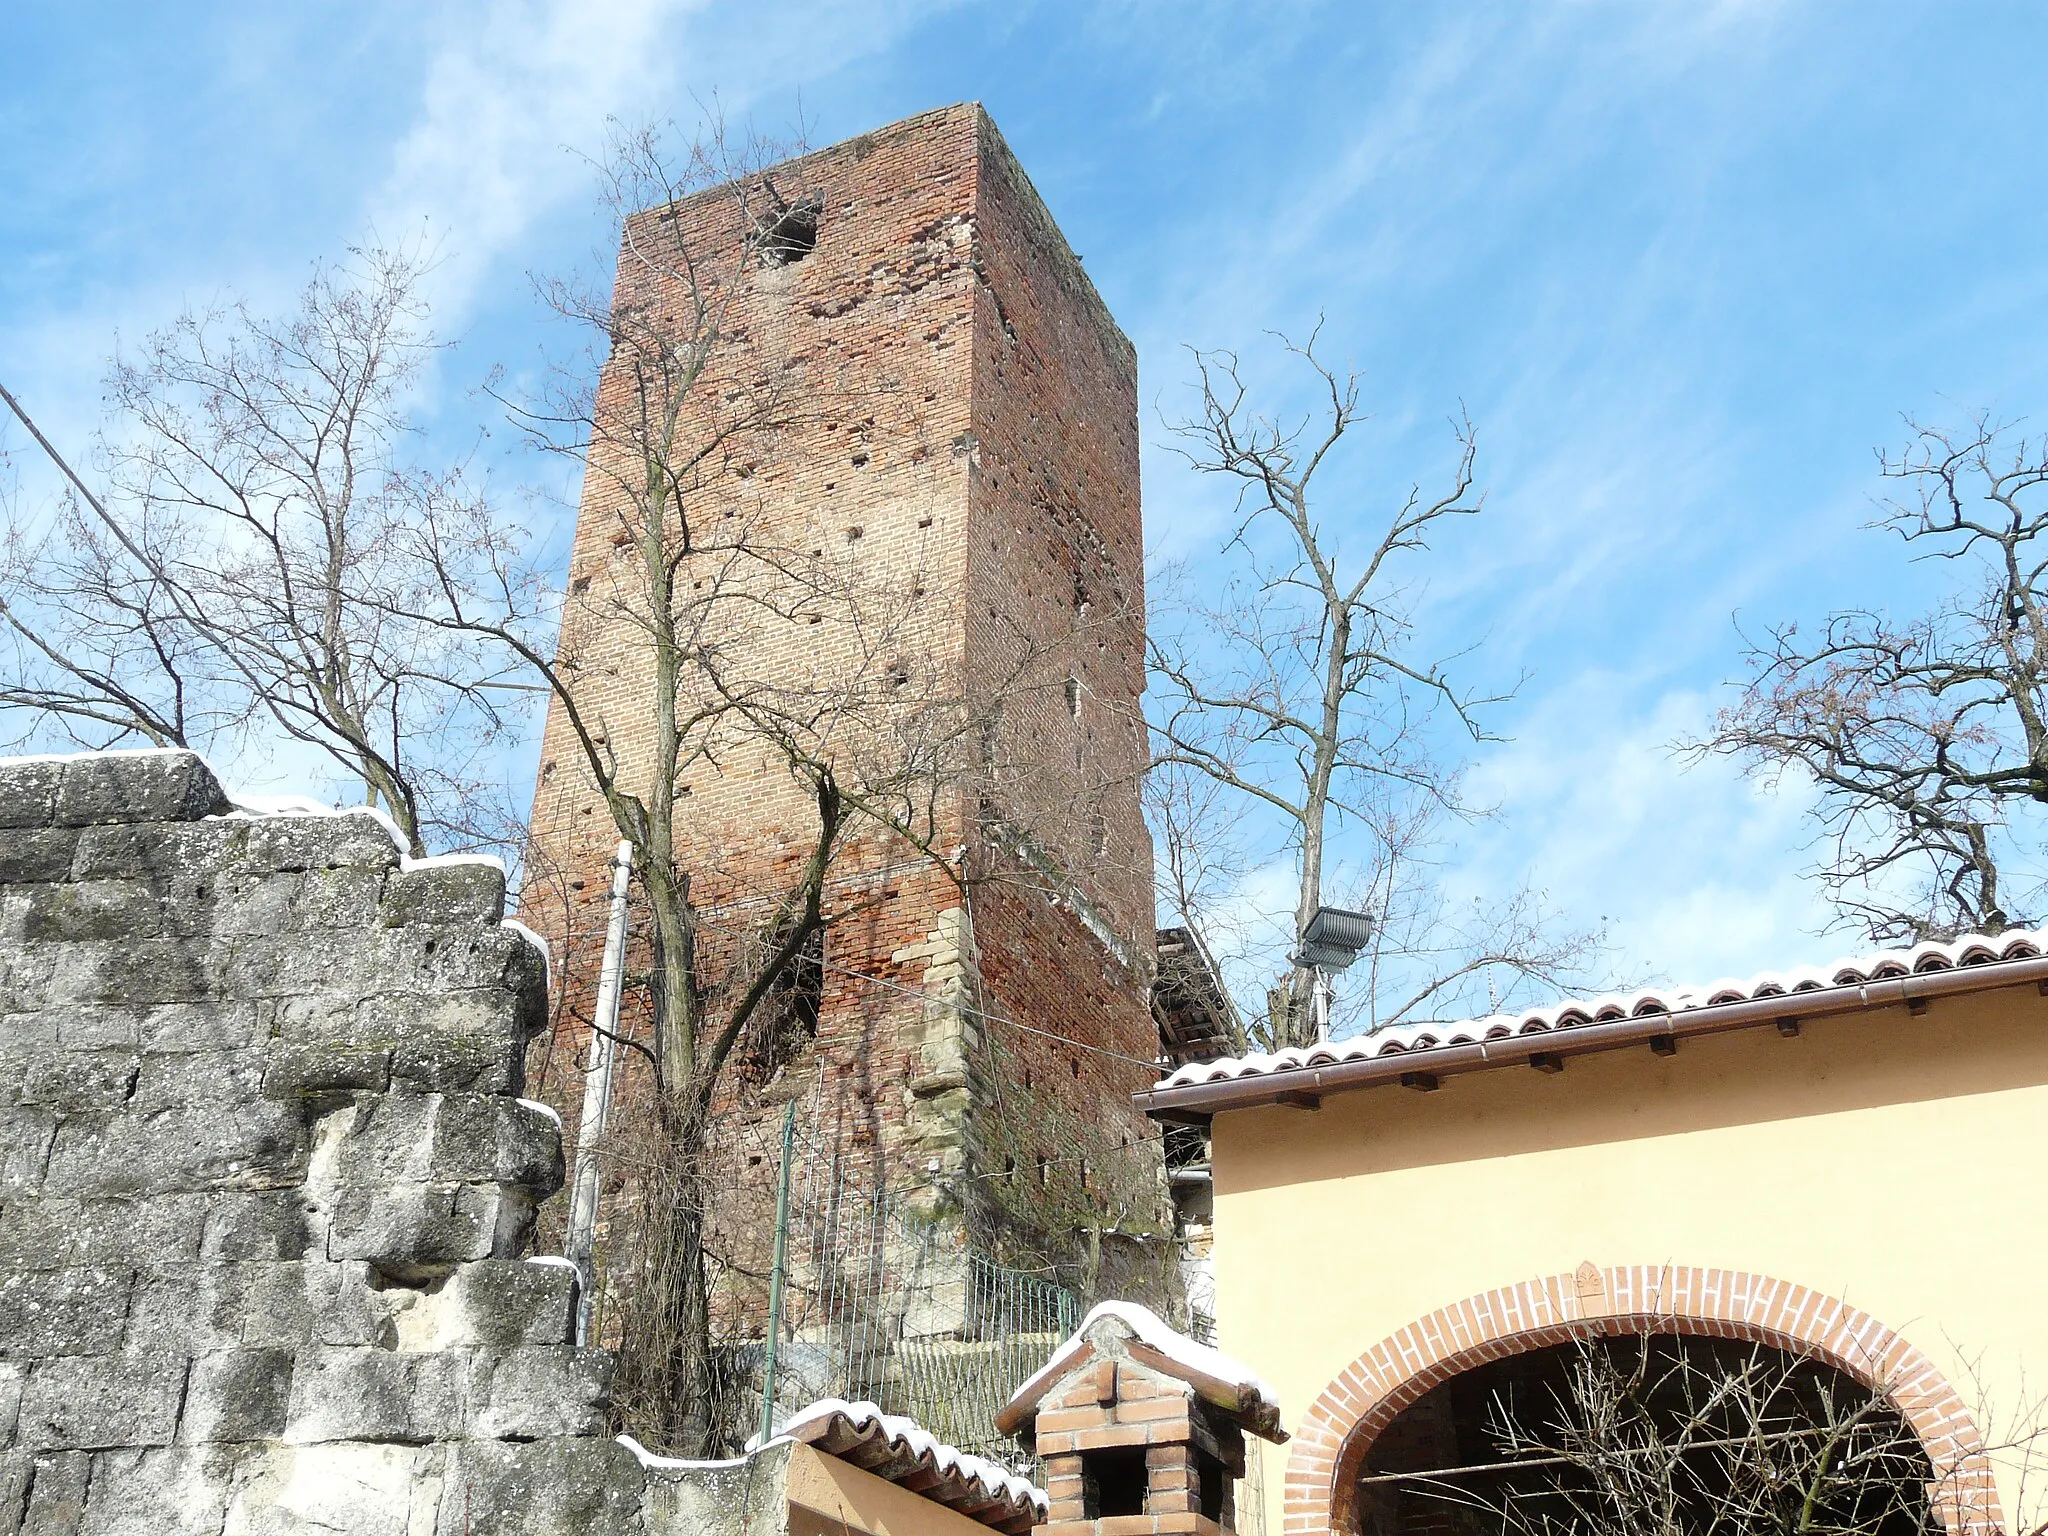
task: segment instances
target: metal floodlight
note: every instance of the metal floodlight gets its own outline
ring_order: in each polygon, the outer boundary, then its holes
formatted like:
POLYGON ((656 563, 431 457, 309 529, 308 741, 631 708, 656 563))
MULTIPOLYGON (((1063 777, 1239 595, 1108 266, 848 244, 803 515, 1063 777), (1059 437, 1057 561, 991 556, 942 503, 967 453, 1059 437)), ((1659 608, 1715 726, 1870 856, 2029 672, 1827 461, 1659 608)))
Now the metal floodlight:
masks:
POLYGON ((1296 963, 1324 971, 1346 970, 1356 961, 1358 954, 1370 941, 1376 921, 1370 914, 1321 906, 1313 915, 1303 934, 1296 963))

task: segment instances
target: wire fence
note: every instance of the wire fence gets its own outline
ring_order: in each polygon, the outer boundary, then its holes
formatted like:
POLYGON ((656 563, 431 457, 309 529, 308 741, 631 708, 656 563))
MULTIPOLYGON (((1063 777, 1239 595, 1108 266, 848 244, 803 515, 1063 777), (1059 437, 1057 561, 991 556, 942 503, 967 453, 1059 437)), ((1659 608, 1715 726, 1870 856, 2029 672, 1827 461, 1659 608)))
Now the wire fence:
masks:
POLYGON ((773 1392, 777 1419, 823 1396, 872 1401, 887 1412, 907 1414, 945 1442, 1029 1473, 1037 1471, 1032 1459, 994 1429, 995 1415, 1020 1385, 1081 1322, 1081 1300, 1074 1292, 1044 1277, 1002 1265, 975 1249, 959 1219, 932 1219, 912 1195, 891 1187, 874 1164, 821 1144, 815 1117, 793 1140, 786 1252, 787 1278, 773 1392))

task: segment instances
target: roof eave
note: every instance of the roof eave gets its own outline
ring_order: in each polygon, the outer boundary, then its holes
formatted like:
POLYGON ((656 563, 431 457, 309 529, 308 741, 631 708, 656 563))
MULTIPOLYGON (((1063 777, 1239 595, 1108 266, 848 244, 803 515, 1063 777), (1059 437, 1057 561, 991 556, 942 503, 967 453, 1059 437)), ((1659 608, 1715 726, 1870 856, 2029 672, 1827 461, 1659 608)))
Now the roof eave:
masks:
POLYGON ((1274 1070, 1214 1081, 1140 1090, 1133 1096, 1137 1107, 1156 1119, 1201 1124, 1220 1111, 1279 1105, 1313 1108, 1324 1095, 1395 1083, 1529 1064, 1532 1057, 1563 1058, 1647 1043, 1920 1003, 2032 984, 2048 992, 2048 955, 2015 960, 1987 962, 1839 986, 1774 994, 1679 1011, 1646 1013, 1622 1019, 1558 1027, 1478 1041, 1394 1051, 1364 1059, 1274 1070))

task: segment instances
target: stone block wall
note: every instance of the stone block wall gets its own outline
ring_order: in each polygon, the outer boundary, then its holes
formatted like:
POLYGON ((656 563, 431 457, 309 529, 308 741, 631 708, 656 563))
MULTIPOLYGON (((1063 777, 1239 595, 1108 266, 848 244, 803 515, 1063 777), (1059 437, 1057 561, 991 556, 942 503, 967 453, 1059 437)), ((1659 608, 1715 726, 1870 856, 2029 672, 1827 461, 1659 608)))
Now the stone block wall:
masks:
POLYGON ((544 1020, 546 959, 526 934, 503 924, 504 876, 483 861, 403 861, 382 824, 367 815, 261 817, 235 812, 203 761, 184 752, 0 763, 0 1536, 72 1533, 603 1532, 647 1529, 646 1473, 631 1452, 603 1436, 610 1356, 572 1344, 573 1271, 523 1257, 536 1207, 564 1177, 558 1125, 521 1095, 525 1042, 544 1020))

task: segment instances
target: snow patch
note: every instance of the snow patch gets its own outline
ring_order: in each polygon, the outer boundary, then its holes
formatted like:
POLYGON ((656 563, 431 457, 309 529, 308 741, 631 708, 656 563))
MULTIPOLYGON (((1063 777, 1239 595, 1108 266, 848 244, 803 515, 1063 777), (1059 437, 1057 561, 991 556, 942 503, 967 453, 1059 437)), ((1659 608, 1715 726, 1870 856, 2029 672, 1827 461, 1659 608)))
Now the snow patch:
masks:
POLYGON ((522 1097, 517 1099, 518 1104, 545 1117, 552 1122, 558 1131, 562 1128, 562 1121, 558 1112, 552 1107, 544 1103, 522 1097))
POLYGON ((447 853, 416 858, 404 853, 401 848, 401 867, 406 872, 429 869, 474 866, 488 867, 502 875, 506 874, 506 866, 501 856, 485 853, 447 853))
POLYGON ((262 819, 284 817, 325 817, 367 816, 377 821, 384 829, 401 857, 401 865, 408 857, 409 843, 390 814, 381 807, 366 805, 336 807, 304 795, 251 795, 228 791, 233 809, 228 815, 228 819, 262 819))
POLYGON ((16 766, 46 763, 64 764, 110 757, 200 756, 189 749, 173 747, 151 747, 147 748, 126 748, 90 749, 67 753, 40 753, 0 756, 0 769, 16 766))
POLYGON ((551 952, 548 943, 532 929, 516 918, 506 918, 501 920, 500 926, 520 938, 536 952, 542 960, 550 990, 553 984, 551 952))
POLYGON ((654 1470, 699 1470, 726 1469, 742 1465, 750 1458, 742 1457, 719 1460, 686 1459, 663 1457, 649 1451, 635 1438, 625 1433, 616 1437, 616 1441, 633 1455, 643 1468, 654 1470))

